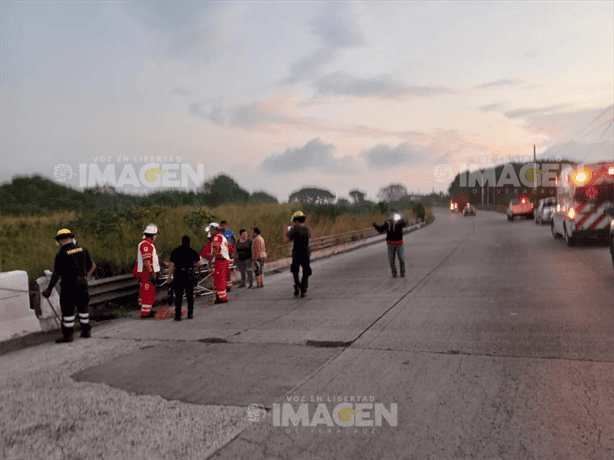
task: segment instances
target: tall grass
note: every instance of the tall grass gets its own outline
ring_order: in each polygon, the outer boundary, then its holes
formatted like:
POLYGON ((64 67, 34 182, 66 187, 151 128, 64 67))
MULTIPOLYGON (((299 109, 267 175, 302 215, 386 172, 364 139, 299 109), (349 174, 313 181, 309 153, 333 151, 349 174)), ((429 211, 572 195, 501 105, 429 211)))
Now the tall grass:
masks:
MULTIPOLYGON (((253 227, 258 227, 262 232, 270 261, 289 256, 288 246, 282 242, 282 228, 291 224, 291 215, 300 207, 295 204, 229 204, 211 208, 184 206, 170 208, 161 206, 99 209, 90 213, 58 212, 51 214, 32 216, 2 216, 0 248, 2 260, 1 271, 26 270, 31 280, 41 276, 46 268, 52 271, 55 255, 59 248, 53 239, 60 228, 66 227, 75 233, 78 243, 88 249, 99 268, 96 273, 97 278, 131 272, 137 256, 137 245, 141 238, 144 227, 151 222, 155 223, 161 232, 155 245, 163 260, 168 260, 171 251, 181 243, 181 235, 191 235, 193 247, 199 251, 206 242, 206 233, 203 228, 211 221, 226 220, 237 236, 241 228, 246 229, 251 238, 253 227)), ((307 224, 312 228, 312 238, 370 227, 373 220, 382 223, 386 216, 377 210, 370 214, 346 214, 320 212, 307 215, 307 224)), ((410 211, 404 211, 407 218, 413 217, 410 211)))

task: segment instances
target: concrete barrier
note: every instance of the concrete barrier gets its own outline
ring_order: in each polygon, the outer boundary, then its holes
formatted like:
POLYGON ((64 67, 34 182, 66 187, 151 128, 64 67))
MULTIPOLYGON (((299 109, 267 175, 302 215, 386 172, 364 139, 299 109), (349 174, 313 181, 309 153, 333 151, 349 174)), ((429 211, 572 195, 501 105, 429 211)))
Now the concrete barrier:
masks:
MULTIPOLYGON (((40 308, 41 306, 41 314, 39 318, 40 328, 45 331, 59 330, 61 326, 61 310, 59 301, 58 284, 52 291, 50 298, 45 299, 41 294, 40 308)), ((52 274, 51 270, 45 270, 45 276, 39 277, 36 281, 39 287, 41 293, 48 287, 52 274)))
POLYGON ((18 270, 9 272, 0 273, 0 341, 4 341, 30 333, 35 332, 40 332, 41 328, 34 310, 30 308, 28 276, 25 271, 18 270))

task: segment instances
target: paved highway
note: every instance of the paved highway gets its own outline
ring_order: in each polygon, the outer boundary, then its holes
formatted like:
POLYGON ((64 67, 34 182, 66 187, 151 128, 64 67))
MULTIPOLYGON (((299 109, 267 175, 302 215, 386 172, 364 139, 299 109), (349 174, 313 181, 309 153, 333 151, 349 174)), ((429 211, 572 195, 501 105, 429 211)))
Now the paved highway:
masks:
MULTIPOLYGON (((161 397, 173 404, 168 417, 175 416, 175 406, 235 408, 233 431, 224 422, 208 431, 217 443, 174 434, 172 426, 167 442, 177 444, 161 458, 270 459, 545 459, 614 459, 614 272, 607 247, 587 243, 571 249, 552 237, 548 228, 526 220, 507 221, 505 215, 478 211, 477 217, 465 217, 435 208, 435 223, 405 236, 406 278, 391 278, 384 242, 315 262, 307 299, 294 298, 290 273, 268 276, 264 290, 233 290, 229 305, 197 309, 195 320, 178 322, 124 319, 95 329, 89 347, 128 343, 125 352, 81 367, 71 376, 76 390, 99 384, 132 398, 161 397), (361 410, 361 416, 351 414, 347 427, 339 423, 339 401, 351 401, 352 395, 373 406, 347 406, 361 410), (379 404, 392 414, 378 421, 373 409, 379 404), (195 452, 187 446, 202 442, 208 450, 195 452)), ((115 447, 104 458, 131 458, 148 452, 152 444, 137 444, 115 447)), ((101 430, 112 422, 96 421, 101 430)))

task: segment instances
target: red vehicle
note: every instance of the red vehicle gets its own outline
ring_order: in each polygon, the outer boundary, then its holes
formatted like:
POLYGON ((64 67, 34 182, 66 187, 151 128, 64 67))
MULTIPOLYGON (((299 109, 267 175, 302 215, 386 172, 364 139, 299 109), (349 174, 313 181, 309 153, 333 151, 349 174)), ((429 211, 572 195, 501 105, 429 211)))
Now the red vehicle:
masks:
POLYGON ((463 193, 458 193, 451 196, 450 207, 450 212, 461 212, 469 202, 468 194, 463 193))
POLYGON ((523 216, 533 220, 534 216, 534 205, 527 196, 521 196, 521 197, 512 199, 508 208, 507 213, 507 217, 508 221, 513 221, 517 217, 521 217, 523 216))

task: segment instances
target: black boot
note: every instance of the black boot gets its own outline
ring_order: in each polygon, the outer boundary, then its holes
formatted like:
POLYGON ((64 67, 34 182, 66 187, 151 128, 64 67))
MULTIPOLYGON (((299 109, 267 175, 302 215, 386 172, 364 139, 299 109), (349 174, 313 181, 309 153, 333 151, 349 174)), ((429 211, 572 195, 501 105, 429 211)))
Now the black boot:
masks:
POLYGON ((90 338, 91 336, 91 325, 88 323, 84 324, 81 324, 81 332, 80 336, 83 338, 90 338))
POLYGON ((61 327, 62 333, 62 337, 59 338, 54 341, 57 343, 64 343, 73 342, 74 338, 74 328, 68 328, 63 325, 61 327))
POLYGON ((298 296, 299 294, 299 287, 298 285, 294 285, 294 296, 298 296))

